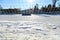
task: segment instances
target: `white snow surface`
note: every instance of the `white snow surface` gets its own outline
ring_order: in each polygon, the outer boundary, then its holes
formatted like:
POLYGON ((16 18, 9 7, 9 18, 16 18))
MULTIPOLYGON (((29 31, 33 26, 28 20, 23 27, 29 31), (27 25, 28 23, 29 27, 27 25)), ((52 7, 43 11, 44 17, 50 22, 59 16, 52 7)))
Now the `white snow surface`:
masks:
POLYGON ((60 40, 60 15, 36 15, 28 16, 14 15, 0 15, 0 40, 60 40))

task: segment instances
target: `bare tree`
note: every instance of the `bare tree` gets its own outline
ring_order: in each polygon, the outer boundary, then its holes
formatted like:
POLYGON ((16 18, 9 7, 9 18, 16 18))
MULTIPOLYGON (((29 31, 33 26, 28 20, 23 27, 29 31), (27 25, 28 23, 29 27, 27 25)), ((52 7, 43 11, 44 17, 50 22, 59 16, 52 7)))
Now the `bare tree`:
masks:
POLYGON ((53 4, 53 8, 54 7, 56 6, 56 2, 60 0, 52 0, 53 4))
POLYGON ((0 4, 0 9, 2 9, 2 6, 0 4))
POLYGON ((58 4, 60 8, 60 1, 58 4))

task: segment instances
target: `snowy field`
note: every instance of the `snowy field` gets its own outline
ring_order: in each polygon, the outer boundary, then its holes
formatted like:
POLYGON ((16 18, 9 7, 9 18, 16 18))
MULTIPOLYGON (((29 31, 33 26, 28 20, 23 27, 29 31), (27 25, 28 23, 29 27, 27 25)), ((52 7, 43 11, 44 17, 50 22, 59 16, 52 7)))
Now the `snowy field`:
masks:
POLYGON ((28 16, 14 15, 0 15, 0 40, 60 40, 60 15, 34 15, 28 16))

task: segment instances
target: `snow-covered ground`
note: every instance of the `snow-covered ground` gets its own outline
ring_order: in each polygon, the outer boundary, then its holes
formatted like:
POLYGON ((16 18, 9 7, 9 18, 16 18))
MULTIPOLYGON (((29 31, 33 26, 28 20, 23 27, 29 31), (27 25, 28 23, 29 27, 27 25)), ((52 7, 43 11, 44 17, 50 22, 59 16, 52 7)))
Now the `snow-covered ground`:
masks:
POLYGON ((60 15, 36 15, 28 16, 14 15, 0 15, 0 40, 60 40, 60 15))

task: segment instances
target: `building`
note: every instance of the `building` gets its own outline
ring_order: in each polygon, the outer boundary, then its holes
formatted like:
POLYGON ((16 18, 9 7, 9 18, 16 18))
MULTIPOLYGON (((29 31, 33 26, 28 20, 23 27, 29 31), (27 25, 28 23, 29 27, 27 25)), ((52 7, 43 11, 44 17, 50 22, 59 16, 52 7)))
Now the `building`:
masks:
POLYGON ((1 13, 2 12, 1 14, 18 14, 20 13, 20 10, 16 9, 1 9, 1 13))
POLYGON ((27 10, 22 10, 21 13, 23 15, 29 15, 33 14, 33 9, 25 9, 27 10))

